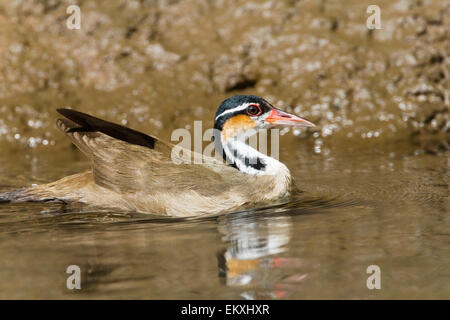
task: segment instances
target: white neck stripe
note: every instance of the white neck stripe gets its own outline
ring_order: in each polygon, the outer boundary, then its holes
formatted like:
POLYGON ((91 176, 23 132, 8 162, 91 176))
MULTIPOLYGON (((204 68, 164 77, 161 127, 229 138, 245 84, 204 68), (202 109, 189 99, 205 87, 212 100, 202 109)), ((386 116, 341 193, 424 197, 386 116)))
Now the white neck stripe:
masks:
POLYGON ((273 158, 261 153, 244 142, 239 140, 223 141, 223 138, 221 136, 222 147, 226 157, 228 158, 224 160, 229 160, 237 166, 240 171, 247 174, 258 175, 267 175, 276 174, 282 170, 286 169, 285 165, 273 158), (262 170, 258 170, 251 166, 245 163, 245 158, 252 159, 261 161, 265 165, 262 170), (238 154, 236 157, 234 153, 235 150, 238 154))

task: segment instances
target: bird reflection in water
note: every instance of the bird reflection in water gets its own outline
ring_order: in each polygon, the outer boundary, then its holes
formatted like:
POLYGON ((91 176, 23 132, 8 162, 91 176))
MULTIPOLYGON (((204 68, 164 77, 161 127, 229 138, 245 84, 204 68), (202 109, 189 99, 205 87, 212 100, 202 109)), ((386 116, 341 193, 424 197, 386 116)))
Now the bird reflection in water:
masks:
POLYGON ((239 295, 246 299, 279 299, 287 297, 290 291, 295 290, 301 281, 307 277, 307 273, 297 273, 302 264, 301 259, 285 257, 291 235, 292 224, 290 216, 261 216, 245 212, 237 215, 223 216, 219 223, 219 232, 223 235, 222 239, 228 247, 217 254, 220 278, 226 286, 246 289, 239 295), (293 275, 291 270, 295 270, 293 275))

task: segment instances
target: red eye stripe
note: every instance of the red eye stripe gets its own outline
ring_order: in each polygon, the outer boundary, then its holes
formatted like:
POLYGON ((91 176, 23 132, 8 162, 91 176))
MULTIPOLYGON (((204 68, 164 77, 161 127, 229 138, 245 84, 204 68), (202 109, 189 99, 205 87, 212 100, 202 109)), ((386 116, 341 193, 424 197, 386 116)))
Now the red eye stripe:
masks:
POLYGON ((247 108, 247 114, 251 116, 257 116, 261 114, 262 112, 261 107, 257 104, 250 104, 247 108))

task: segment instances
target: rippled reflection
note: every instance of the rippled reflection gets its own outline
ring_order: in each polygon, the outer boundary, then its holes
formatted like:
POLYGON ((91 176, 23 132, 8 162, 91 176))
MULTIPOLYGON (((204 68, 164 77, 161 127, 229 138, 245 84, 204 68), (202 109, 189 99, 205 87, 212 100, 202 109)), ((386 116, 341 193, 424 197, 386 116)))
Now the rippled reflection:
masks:
MULTIPOLYGON (((222 217, 219 222, 219 232, 223 235, 222 240, 227 244, 227 248, 218 253, 219 276, 227 286, 245 289, 241 292, 240 296, 247 299, 268 298, 282 298, 287 295, 287 291, 283 289, 286 278, 275 271, 288 267, 301 267, 301 259, 285 257, 283 253, 287 251, 291 236, 292 226, 291 216, 283 216, 262 217, 251 213, 241 213, 243 214, 222 217)), ((287 281, 298 282, 305 278, 307 274, 296 274, 288 278, 287 281)))

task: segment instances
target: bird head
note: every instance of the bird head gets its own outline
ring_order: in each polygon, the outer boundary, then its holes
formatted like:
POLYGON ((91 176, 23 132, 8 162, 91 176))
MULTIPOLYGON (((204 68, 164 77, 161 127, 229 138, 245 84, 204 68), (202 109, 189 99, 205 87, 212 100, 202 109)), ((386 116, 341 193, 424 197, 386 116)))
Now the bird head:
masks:
POLYGON ((312 127, 316 126, 307 120, 298 116, 286 112, 276 108, 263 98, 252 95, 236 95, 223 101, 216 112, 214 126, 215 129, 221 131, 222 139, 226 140, 241 137, 251 136, 260 130, 278 126, 312 127))

